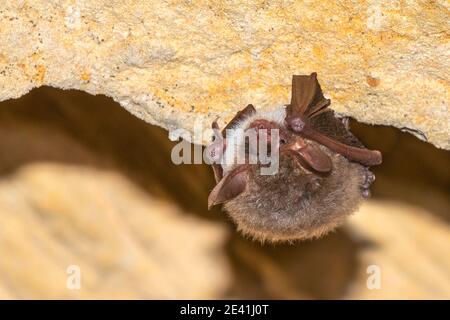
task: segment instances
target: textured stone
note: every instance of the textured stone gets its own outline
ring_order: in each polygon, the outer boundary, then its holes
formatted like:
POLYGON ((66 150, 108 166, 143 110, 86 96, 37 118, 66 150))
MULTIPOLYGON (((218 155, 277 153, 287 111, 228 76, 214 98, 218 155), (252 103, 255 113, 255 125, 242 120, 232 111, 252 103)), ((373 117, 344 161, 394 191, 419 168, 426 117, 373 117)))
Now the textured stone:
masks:
POLYGON ((291 75, 317 71, 325 93, 332 99, 335 110, 367 123, 391 125, 408 130, 442 148, 450 149, 449 74, 450 67, 449 26, 450 17, 448 1, 370 1, 366 2, 344 1, 152 1, 64 0, 60 1, 1 1, 0 10, 0 100, 19 97, 34 87, 46 85, 62 88, 76 88, 95 94, 101 93, 113 98, 129 111, 148 122, 170 129, 182 127, 192 131, 196 117, 205 116, 201 119, 206 125, 219 115, 223 124, 237 110, 252 102, 258 107, 274 107, 288 102, 291 75))

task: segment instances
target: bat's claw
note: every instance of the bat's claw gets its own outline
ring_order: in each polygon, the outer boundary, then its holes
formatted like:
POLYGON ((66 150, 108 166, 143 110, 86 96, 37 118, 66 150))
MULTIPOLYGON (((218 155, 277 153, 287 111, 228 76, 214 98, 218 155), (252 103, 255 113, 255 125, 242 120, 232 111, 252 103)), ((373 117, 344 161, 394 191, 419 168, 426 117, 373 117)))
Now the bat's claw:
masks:
POLYGON ((370 188, 371 184, 375 181, 375 176, 368 168, 367 170, 366 168, 365 179, 361 188, 363 198, 369 198, 371 195, 370 188))
POLYGON ((340 118, 340 119, 346 129, 348 130, 350 129, 349 118, 350 117, 344 117, 340 118))
POLYGON ((362 189, 362 194, 363 198, 367 199, 371 197, 371 193, 370 189, 362 189))

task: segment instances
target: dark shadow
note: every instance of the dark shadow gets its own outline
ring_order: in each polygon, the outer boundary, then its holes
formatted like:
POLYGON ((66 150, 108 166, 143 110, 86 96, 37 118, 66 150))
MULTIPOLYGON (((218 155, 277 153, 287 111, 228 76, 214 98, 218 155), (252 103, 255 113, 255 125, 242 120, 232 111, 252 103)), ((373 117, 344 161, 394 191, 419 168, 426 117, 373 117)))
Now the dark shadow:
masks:
MULTIPOLYGON (((207 165, 174 165, 170 158, 171 150, 175 143, 169 141, 166 130, 148 124, 130 114, 111 99, 104 96, 94 96, 75 90, 66 91, 44 87, 35 90, 19 99, 2 102, 0 106, 0 176, 6 176, 27 163, 39 161, 51 161, 80 164, 119 171, 151 195, 174 202, 191 214, 228 224, 232 235, 226 249, 236 278, 233 285, 224 297, 263 298, 323 298, 330 299, 342 297, 350 284, 358 267, 357 252, 368 244, 363 241, 357 240, 343 229, 323 239, 291 245, 263 246, 245 239, 234 231, 234 227, 217 207, 212 213, 206 210, 207 196, 214 183, 212 172, 207 165)), ((413 199, 398 188, 397 184, 403 185, 403 189, 412 190, 411 186, 417 186, 418 190, 438 190, 448 197, 450 188, 449 154, 398 130, 380 127, 372 127, 354 123, 355 132, 368 146, 380 149, 384 155, 384 164, 376 169, 377 179, 374 189, 374 197, 386 197, 403 200, 431 208, 442 216, 442 209, 436 208, 424 198, 413 199)))
POLYGON ((239 236, 235 237, 229 242, 228 247, 230 258, 235 270, 235 280, 236 284, 228 294, 229 298, 264 299, 270 298, 281 299, 338 299, 344 296, 358 271, 358 261, 357 254, 359 250, 370 244, 352 237, 343 229, 319 239, 293 244, 262 245, 258 243, 246 240, 239 236))
POLYGON ((170 141, 167 133, 164 129, 150 125, 132 115, 108 97, 101 95, 94 96, 80 91, 72 90, 65 91, 43 86, 18 99, 1 102, 0 112, 0 148, 2 156, 0 163, 0 174, 8 174, 27 162, 42 161, 55 161, 88 165, 118 170, 147 192, 159 197, 165 197, 179 204, 183 209, 203 214, 207 209, 205 200, 208 194, 208 188, 213 185, 213 178, 205 165, 174 165, 171 160, 171 150, 175 143, 170 141))
POLYGON ((376 174, 376 180, 372 187, 373 199, 386 199, 399 201, 423 208, 450 223, 450 151, 436 148, 431 144, 420 140, 409 133, 403 132, 393 127, 381 126, 371 126, 352 121, 350 125, 352 131, 367 147, 380 150, 384 156, 382 166, 374 167, 372 171, 376 174))

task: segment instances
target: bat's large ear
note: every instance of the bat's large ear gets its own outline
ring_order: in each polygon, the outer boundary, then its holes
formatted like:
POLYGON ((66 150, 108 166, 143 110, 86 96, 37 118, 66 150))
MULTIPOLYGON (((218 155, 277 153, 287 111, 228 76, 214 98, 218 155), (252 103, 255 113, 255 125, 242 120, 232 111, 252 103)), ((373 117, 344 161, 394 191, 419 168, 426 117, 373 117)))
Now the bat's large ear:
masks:
POLYGON ((325 173, 331 171, 332 167, 332 163, 330 157, 325 153, 317 147, 311 145, 307 145, 301 138, 297 138, 295 142, 289 144, 283 145, 281 152, 286 152, 291 155, 298 164, 306 169, 311 168, 319 172, 325 173))
POLYGON ((216 183, 220 183, 219 182, 223 177, 223 170, 221 165, 219 164, 212 164, 212 165, 214 176, 216 183))
POLYGON ((247 183, 248 171, 248 166, 244 165, 241 165, 226 174, 214 188, 211 192, 208 198, 208 209, 217 204, 220 204, 228 201, 234 198, 244 191, 246 187, 247 183))
MULTIPOLYGON (((223 154, 226 145, 225 140, 220 130, 216 119, 212 124, 212 128, 214 132, 215 139, 213 143, 217 140, 221 142, 222 142, 221 145, 210 151, 214 151, 215 155, 213 156, 217 157, 222 155, 217 155, 217 151, 223 154)), ((218 163, 213 162, 218 159, 213 157, 212 157, 211 161, 215 179, 217 184, 222 178, 223 176, 223 171, 222 166, 218 163)), ((209 145, 207 149, 210 147, 209 145)), ((208 158, 210 155, 209 153, 208 158)))
POLYGON ((225 127, 222 132, 222 133, 225 138, 226 134, 226 129, 231 129, 237 125, 238 123, 246 118, 251 116, 256 113, 256 110, 252 104, 248 104, 245 108, 238 112, 236 114, 225 127))

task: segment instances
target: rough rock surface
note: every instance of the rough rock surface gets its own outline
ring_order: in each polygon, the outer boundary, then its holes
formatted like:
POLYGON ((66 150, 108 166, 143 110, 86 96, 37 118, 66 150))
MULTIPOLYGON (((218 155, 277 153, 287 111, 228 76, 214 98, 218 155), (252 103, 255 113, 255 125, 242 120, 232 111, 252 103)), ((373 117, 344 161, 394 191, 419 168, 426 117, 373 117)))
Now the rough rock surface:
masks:
POLYGON ((448 1, 378 1, 356 2, 348 0, 332 1, 142 1, 133 0, 123 1, 96 0, 22 1, 1 1, 0 10, 0 100, 19 97, 34 87, 48 85, 60 88, 77 88, 94 94, 101 93, 113 98, 129 111, 148 122, 172 129, 181 127, 192 131, 197 116, 206 124, 219 115, 223 123, 237 110, 251 102, 259 107, 274 107, 288 102, 291 75, 317 71, 325 92, 332 100, 334 109, 364 122, 391 125, 408 130, 442 148, 450 149, 449 75, 450 65, 449 28, 450 18, 448 1))

